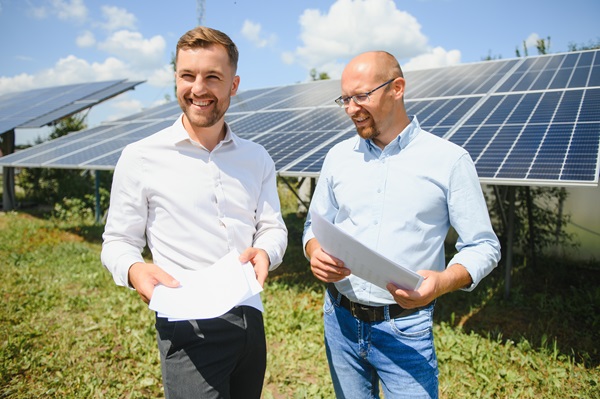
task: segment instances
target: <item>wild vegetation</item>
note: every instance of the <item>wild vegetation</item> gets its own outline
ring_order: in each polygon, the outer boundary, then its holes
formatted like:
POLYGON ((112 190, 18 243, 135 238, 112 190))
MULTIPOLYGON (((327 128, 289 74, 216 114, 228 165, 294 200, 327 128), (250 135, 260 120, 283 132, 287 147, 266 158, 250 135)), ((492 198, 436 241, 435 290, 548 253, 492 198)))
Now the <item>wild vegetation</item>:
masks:
MULTIPOLYGON (((0 213, 0 296, 4 305, 0 318, 0 398, 163 398, 152 314, 133 291, 114 286, 112 279, 99 260, 102 226, 77 217, 74 221, 32 213, 0 213)), ((600 339, 600 264, 580 264, 558 259, 538 259, 536 270, 519 261, 514 271, 510 300, 503 299, 503 271, 499 267, 472 293, 458 292, 439 299, 436 311, 435 333, 440 372, 440 393, 443 398, 600 398, 600 353, 597 343, 600 339)), ((324 287, 311 275, 301 250, 300 239, 303 221, 295 216, 295 202, 282 186, 290 243, 283 265, 271 274, 263 295, 268 346, 268 365, 263 398, 332 398, 331 382, 328 374, 322 340, 321 310, 324 287)))

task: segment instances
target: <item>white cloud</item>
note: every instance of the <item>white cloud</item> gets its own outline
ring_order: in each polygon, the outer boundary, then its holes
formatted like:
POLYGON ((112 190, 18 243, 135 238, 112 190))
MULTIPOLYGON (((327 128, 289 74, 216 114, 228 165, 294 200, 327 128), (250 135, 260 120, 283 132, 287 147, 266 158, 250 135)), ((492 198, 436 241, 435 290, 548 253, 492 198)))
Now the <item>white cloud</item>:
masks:
POLYGON ((323 14, 318 10, 307 9, 300 17, 302 47, 296 48, 296 56, 305 67, 317 67, 334 59, 347 59, 361 52, 372 50, 385 50, 395 54, 399 58, 416 56, 427 49, 427 38, 420 32, 420 26, 415 18, 406 12, 398 10, 393 0, 338 0, 332 5, 327 13, 323 14))
POLYGON ((0 76, 0 94, 25 90, 34 89, 34 76, 27 74, 23 73, 18 75, 9 77, 0 76))
MULTIPOLYGON (((48 68, 31 73, 23 73, 13 76, 0 76, 0 95, 9 92, 29 90, 43 87, 121 79, 127 79, 131 81, 146 81, 141 89, 151 91, 157 88, 173 93, 174 78, 166 48, 166 40, 160 35, 147 38, 135 30, 136 17, 124 9, 116 7, 103 7, 101 21, 95 22, 87 17, 87 10, 82 0, 42 0, 36 3, 42 6, 28 8, 29 14, 37 18, 52 18, 66 20, 86 21, 86 30, 80 31, 74 40, 79 48, 87 48, 86 53, 93 49, 104 51, 104 57, 86 60, 74 54, 63 56, 48 68)), ((140 97, 140 89, 133 95, 128 95, 119 101, 94 107, 95 113, 105 115, 104 107, 110 107, 110 116, 100 116, 99 120, 119 118, 141 110, 153 100, 147 97, 140 97)))
POLYGON ((138 68, 142 70, 149 70, 162 67, 166 47, 166 43, 163 37, 159 35, 153 37, 149 39, 145 39, 141 33, 125 30, 121 30, 114 33, 103 42, 99 44, 99 48, 111 54, 128 61, 134 68, 138 68))
POLYGON ((171 64, 167 64, 161 68, 153 70, 146 78, 148 84, 157 87, 174 87, 175 81, 174 76, 174 72, 173 68, 171 64))
POLYGON ((127 30, 120 30, 113 33, 102 42, 98 42, 92 31, 85 31, 76 38, 76 42, 79 47, 85 47, 96 46, 107 53, 107 57, 102 61, 93 62, 71 55, 61 58, 51 67, 32 74, 22 74, 10 77, 0 76, 0 94, 13 91, 20 91, 49 86, 119 79, 140 80, 145 80, 149 86, 164 88, 171 88, 174 84, 174 78, 171 65, 166 59, 166 40, 159 35, 147 39, 143 37, 141 33, 127 30))
POLYGON ((88 10, 83 1, 84 0, 47 0, 44 5, 37 6, 29 5, 28 13, 37 19, 44 19, 51 16, 55 16, 64 21, 71 20, 82 24, 88 18, 88 10))
POLYGON ((27 62, 34 61, 34 58, 30 56, 18 55, 16 55, 15 58, 16 59, 20 61, 23 61, 27 62))
POLYGON ((114 110, 110 114, 106 119, 106 121, 110 121, 119 119, 135 113, 139 112, 143 109, 143 105, 141 101, 135 99, 127 98, 128 93, 124 93, 124 98, 119 100, 113 101, 108 104, 111 109, 114 110))
POLYGON ((249 20, 245 20, 241 31, 242 35, 256 46, 260 48, 275 44, 277 38, 275 34, 267 35, 262 32, 262 27, 259 23, 255 23, 249 20))
POLYGON ((281 57, 286 64, 297 63, 308 70, 315 68, 321 72, 326 72, 333 78, 338 78, 348 60, 361 52, 373 50, 382 50, 390 52, 403 64, 418 65, 422 67, 433 67, 441 65, 451 65, 460 61, 460 52, 455 50, 447 51, 438 47, 434 49, 428 44, 428 39, 421 30, 421 26, 415 17, 405 11, 399 10, 393 0, 337 0, 326 13, 313 9, 306 9, 299 19, 302 44, 292 53, 283 53, 281 57))
POLYGON ((83 2, 83 0, 73 0, 69 1, 59 0, 51 0, 52 7, 57 16, 62 20, 73 20, 83 22, 87 18, 88 12, 87 8, 83 2))
POLYGON ((104 28, 110 32, 112 32, 121 29, 128 29, 132 30, 136 28, 137 19, 134 14, 130 13, 126 9, 114 6, 103 6, 102 11, 103 15, 106 20, 106 22, 100 25, 104 28))
POLYGON ((448 51, 440 47, 437 47, 428 52, 412 58, 401 66, 403 70, 411 70, 432 68, 448 66, 459 64, 461 59, 461 52, 458 50, 452 50, 448 51))
POLYGON ((534 49, 537 47, 537 43, 539 39, 540 41, 540 36, 536 33, 531 33, 527 38, 525 41, 525 44, 528 49, 534 49))
POLYGON ((101 63, 90 63, 87 61, 70 55, 59 60, 52 68, 41 71, 35 75, 23 74, 11 77, 0 77, 0 93, 4 93, 14 91, 21 91, 44 87, 77 83, 100 81, 129 78, 133 80, 143 78, 140 76, 135 76, 127 65, 116 58, 110 57, 101 63))
POLYGON ((286 51, 281 54, 281 60, 286 64, 290 65, 294 63, 296 58, 293 52, 286 51))
POLYGON ((94 34, 90 31, 84 31, 83 33, 79 35, 76 39, 76 43, 78 47, 86 48, 87 47, 91 47, 95 45, 96 44, 96 40, 94 34))
POLYGON ((32 6, 27 11, 29 15, 36 19, 43 19, 47 18, 49 13, 47 8, 42 6, 38 7, 32 6))

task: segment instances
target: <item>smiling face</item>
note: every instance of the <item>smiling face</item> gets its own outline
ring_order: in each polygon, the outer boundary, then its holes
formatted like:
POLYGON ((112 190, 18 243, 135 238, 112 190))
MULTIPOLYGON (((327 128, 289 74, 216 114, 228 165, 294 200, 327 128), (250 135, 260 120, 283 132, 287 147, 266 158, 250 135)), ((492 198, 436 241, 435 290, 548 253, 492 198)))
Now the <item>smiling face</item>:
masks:
POLYGON ((177 91, 177 98, 184 115, 184 127, 194 130, 222 125, 225 113, 230 105, 230 97, 236 94, 239 84, 239 77, 235 75, 235 70, 231 64, 227 53, 224 47, 219 45, 211 45, 206 47, 190 48, 183 48, 178 51, 175 76, 177 91))
POLYGON ((358 134, 364 139, 370 139, 377 145, 383 148, 400 133, 409 122, 405 112, 403 104, 404 80, 398 65, 390 54, 379 52, 369 52, 357 56, 347 65, 342 74, 341 84, 342 96, 346 97, 369 92, 391 79, 395 79, 389 84, 375 91, 369 95, 369 101, 358 105, 354 101, 350 101, 345 111, 354 123, 358 134))

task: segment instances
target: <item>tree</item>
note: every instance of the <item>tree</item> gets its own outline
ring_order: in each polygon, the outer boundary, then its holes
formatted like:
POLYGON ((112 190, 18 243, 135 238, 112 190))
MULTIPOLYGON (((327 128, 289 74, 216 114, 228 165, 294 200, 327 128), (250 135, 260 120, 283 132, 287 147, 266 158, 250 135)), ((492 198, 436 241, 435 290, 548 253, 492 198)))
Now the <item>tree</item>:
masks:
POLYGON ((312 68, 309 73, 312 81, 322 80, 326 80, 330 79, 329 75, 325 72, 318 73, 316 69, 314 68, 312 68))
POLYGON ((578 45, 574 43, 569 43, 568 48, 569 46, 569 51, 580 51, 587 50, 600 49, 600 38, 596 40, 596 42, 591 41, 587 44, 582 44, 578 45))

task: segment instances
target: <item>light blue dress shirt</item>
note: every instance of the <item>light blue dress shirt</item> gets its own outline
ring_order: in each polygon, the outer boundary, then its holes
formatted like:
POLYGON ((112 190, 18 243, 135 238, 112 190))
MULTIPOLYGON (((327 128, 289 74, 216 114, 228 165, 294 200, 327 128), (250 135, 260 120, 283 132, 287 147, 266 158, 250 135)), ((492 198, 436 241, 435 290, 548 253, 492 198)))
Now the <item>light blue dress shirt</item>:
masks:
MULTIPOLYGON (((487 208, 473 161, 465 149, 421 129, 417 119, 413 116, 410 124, 400 135, 382 150, 370 141, 356 136, 334 146, 326 156, 310 207, 303 235, 303 246, 313 237, 310 214, 318 213, 362 243, 394 261, 414 271, 423 270, 443 271, 445 267, 444 241, 451 225, 459 235, 456 245, 458 252, 448 264, 458 263, 466 267, 474 283, 465 290, 471 290, 496 267, 500 257, 500 245, 491 225, 487 208)), ((339 291, 353 301, 374 306, 395 303, 390 293, 354 275, 335 283, 339 291)), ((347 263, 347 267, 352 270, 352 263, 347 263)))

